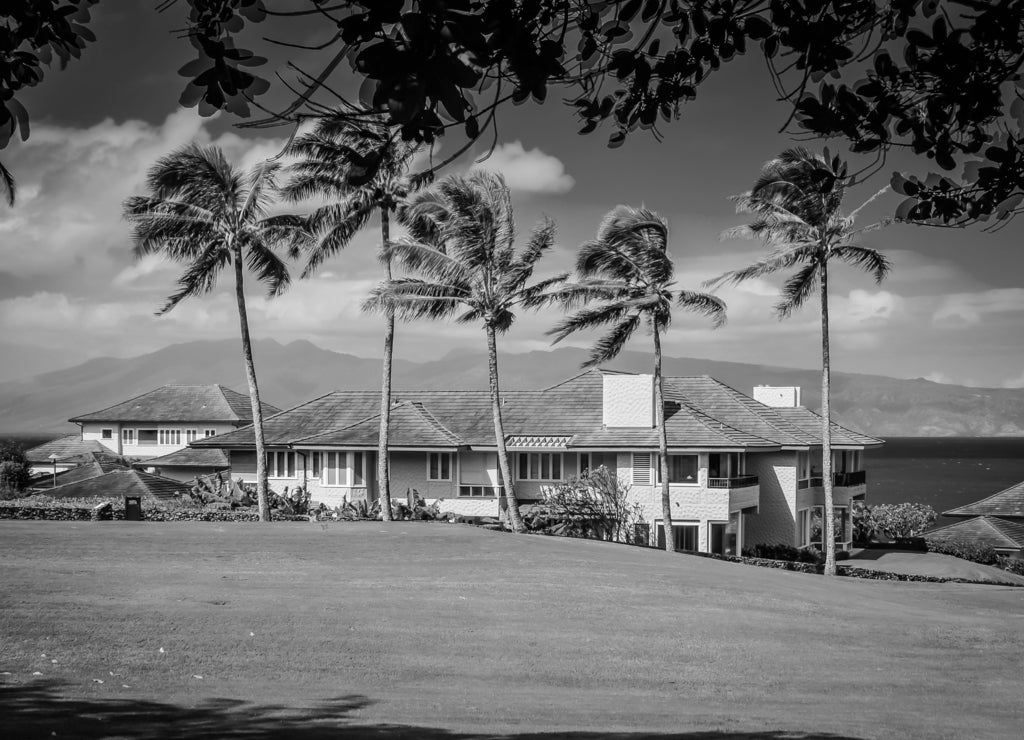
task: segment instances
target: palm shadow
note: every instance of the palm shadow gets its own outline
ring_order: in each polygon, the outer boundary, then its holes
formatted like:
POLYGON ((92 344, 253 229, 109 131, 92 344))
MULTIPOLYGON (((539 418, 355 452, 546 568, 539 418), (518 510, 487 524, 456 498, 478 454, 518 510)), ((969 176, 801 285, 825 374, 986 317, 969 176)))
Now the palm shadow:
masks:
POLYGON ((362 695, 342 696, 300 708, 274 704, 255 704, 238 700, 213 698, 191 707, 149 700, 66 696, 59 681, 40 681, 22 685, 0 684, 0 737, 24 740, 74 737, 84 740, 139 737, 160 740, 172 738, 246 740, 347 740, 371 736, 383 740, 554 740, 561 737, 570 740, 749 740, 757 738, 780 740, 861 740, 852 736, 785 731, 757 732, 693 732, 671 733, 635 732, 533 732, 517 734, 453 731, 435 727, 371 723, 354 718, 352 714, 376 702, 362 695))

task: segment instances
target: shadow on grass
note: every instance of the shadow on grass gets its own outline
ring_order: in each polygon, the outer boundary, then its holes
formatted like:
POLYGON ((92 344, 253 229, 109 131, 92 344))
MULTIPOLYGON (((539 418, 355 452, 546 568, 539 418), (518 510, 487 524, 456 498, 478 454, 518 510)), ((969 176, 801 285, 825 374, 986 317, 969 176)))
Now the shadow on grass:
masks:
POLYGON ((709 731, 684 733, 530 732, 519 734, 460 732, 437 728, 406 725, 372 724, 352 718, 350 714, 375 703, 371 699, 358 695, 341 697, 305 707, 288 707, 274 704, 260 705, 229 699, 209 699, 193 707, 153 701, 95 697, 67 698, 60 693, 61 684, 54 682, 36 682, 28 685, 0 685, 0 737, 27 740, 38 738, 79 738, 86 740, 105 738, 188 738, 192 740, 232 739, 237 740, 318 740, 372 737, 384 740, 553 740, 557 738, 576 740, 737 740, 760 738, 780 740, 809 740, 816 738, 835 740, 859 740, 849 736, 780 731, 754 733, 709 731))

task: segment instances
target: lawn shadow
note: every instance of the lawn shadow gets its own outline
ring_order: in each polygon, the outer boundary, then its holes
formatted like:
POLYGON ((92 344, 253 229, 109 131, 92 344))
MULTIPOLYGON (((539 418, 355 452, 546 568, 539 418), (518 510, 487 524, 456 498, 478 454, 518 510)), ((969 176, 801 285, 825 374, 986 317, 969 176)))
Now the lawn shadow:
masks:
POLYGON ((635 732, 529 732, 517 734, 451 731, 442 728, 371 723, 351 717, 352 713, 375 703, 362 695, 339 697, 302 708, 271 704, 259 705, 232 699, 210 699, 191 707, 153 701, 98 697, 67 698, 59 682, 41 681, 23 685, 0 685, 0 737, 25 740, 73 737, 88 740, 104 738, 188 738, 192 740, 287 740, 346 740, 369 737, 385 740, 554 740, 559 737, 568 740, 736 740, 770 739, 779 740, 860 740, 851 736, 797 731, 743 732, 704 731, 673 733, 635 732))

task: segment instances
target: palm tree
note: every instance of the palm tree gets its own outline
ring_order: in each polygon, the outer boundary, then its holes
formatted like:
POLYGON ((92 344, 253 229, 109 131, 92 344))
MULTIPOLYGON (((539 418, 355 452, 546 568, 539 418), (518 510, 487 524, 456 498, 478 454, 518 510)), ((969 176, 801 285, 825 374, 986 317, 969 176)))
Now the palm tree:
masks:
POLYGON ((751 223, 725 232, 722 237, 759 238, 771 251, 766 258, 748 267, 727 273, 711 281, 709 285, 735 283, 799 267, 783 285, 781 299, 774 308, 780 318, 788 317, 811 297, 817 286, 820 301, 822 367, 822 468, 824 499, 826 574, 835 575, 835 545, 830 414, 830 363, 828 297, 828 265, 833 258, 868 271, 879 284, 890 271, 890 263, 884 255, 875 250, 851 243, 860 233, 883 226, 884 222, 859 229, 854 228, 855 217, 862 208, 888 189, 884 188, 846 217, 840 209, 850 182, 846 164, 836 157, 818 155, 801 148, 791 148, 765 164, 751 191, 736 197, 737 211, 752 214, 751 223))
POLYGON ((559 291, 559 300, 568 307, 598 301, 598 306, 582 308, 549 331, 555 344, 577 331, 611 327, 596 342, 584 367, 591 367, 614 360, 640 325, 646 325, 653 334, 656 423, 659 443, 663 525, 666 551, 674 550, 663 391, 661 337, 671 324, 673 305, 710 317, 717 328, 725 322, 725 304, 713 295, 674 288, 672 259, 668 251, 668 223, 649 209, 620 205, 605 215, 594 240, 582 244, 577 258, 576 269, 579 281, 559 291))
POLYGON ((0 162, 0 189, 3 193, 3 195, 9 206, 13 206, 15 202, 16 192, 16 184, 12 173, 0 162))
POLYGON ((410 235, 388 245, 384 256, 398 261, 413 277, 393 279, 375 288, 365 305, 366 310, 393 311, 402 319, 454 319, 461 323, 482 322, 487 338, 490 394, 500 473, 506 496, 508 517, 512 530, 520 533, 524 528, 513 486, 501 414, 496 337, 511 328, 517 307, 536 308, 544 303, 547 290, 564 279, 564 274, 528 285, 538 261, 553 245, 555 224, 547 219, 534 229, 526 246, 517 253, 514 244, 514 222, 510 190, 501 176, 480 170, 467 177, 450 176, 422 194, 401 213, 410 235))
MULTIPOLYGON (((382 251, 390 240, 390 216, 402 203, 414 185, 407 175, 411 159, 419 147, 417 143, 401 141, 380 118, 354 118, 348 113, 338 111, 319 118, 311 132, 297 138, 291 148, 292 153, 302 158, 291 169, 293 177, 283 190, 289 200, 303 200, 314 197, 329 201, 328 205, 315 210, 311 220, 318 238, 310 251, 302 277, 308 277, 326 260, 348 245, 356 233, 365 226, 375 210, 380 213, 382 251)), ((389 434, 393 353, 395 325, 394 313, 389 308, 385 313, 384 351, 381 388, 381 405, 378 447, 378 484, 382 516, 386 522, 392 519, 389 467, 389 434)), ((386 281, 392 278, 391 259, 384 259, 386 281)))
POLYGON ((305 219, 294 216, 267 216, 276 189, 275 176, 279 166, 268 160, 247 173, 236 172, 219 148, 190 145, 162 158, 149 170, 146 183, 149 195, 128 197, 123 206, 125 218, 133 225, 134 253, 136 260, 153 253, 187 265, 176 290, 156 315, 166 314, 187 298, 211 293, 223 268, 233 266, 244 362, 249 389, 255 435, 259 515, 261 522, 270 520, 262 408, 252 354, 243 280, 246 265, 259 281, 267 285, 271 296, 280 295, 290 283, 286 264, 274 251, 279 248, 295 249, 308 239, 305 219))

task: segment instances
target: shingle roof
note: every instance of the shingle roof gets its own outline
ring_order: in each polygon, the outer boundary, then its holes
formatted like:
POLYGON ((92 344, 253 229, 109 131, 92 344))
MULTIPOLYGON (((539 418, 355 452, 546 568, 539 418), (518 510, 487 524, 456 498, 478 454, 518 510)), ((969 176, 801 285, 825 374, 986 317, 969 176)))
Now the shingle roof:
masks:
MULTIPOLYGON (((102 410, 78 416, 68 421, 75 422, 116 422, 139 421, 170 422, 252 422, 251 404, 248 396, 220 385, 166 385, 102 410)), ((263 402, 264 416, 279 413, 280 409, 263 402)))
POLYGON ((47 495, 57 498, 119 498, 125 496, 140 496, 145 500, 178 500, 178 493, 182 493, 189 487, 185 483, 175 480, 130 469, 121 469, 98 476, 56 487, 47 491, 47 495))
POLYGON ((1024 518, 1024 482, 1021 482, 984 499, 943 512, 943 516, 958 517, 967 517, 983 515, 1024 518))
POLYGON ((1024 549, 1024 523, 988 516, 978 516, 967 520, 933 530, 924 534, 925 538, 948 541, 953 540, 964 540, 1002 549, 1024 549))
MULTIPOLYGON (((449 449, 466 444, 461 439, 443 426, 418 402, 405 401, 393 407, 389 419, 389 445, 393 447, 439 447, 449 449)), ((344 428, 296 440, 293 444, 315 446, 322 445, 359 447, 364 446, 377 447, 379 437, 380 413, 344 428)))
POLYGON ((80 434, 72 434, 43 444, 25 451, 25 457, 31 464, 48 464, 52 462, 48 457, 52 454, 56 454, 59 462, 77 462, 82 463, 91 462, 93 453, 103 453, 110 454, 111 450, 96 440, 82 440, 80 434))
MULTIPOLYGON (((111 455, 93 454, 92 461, 61 472, 56 475, 56 486, 60 486, 81 481, 100 476, 115 470, 126 470, 130 467, 118 457, 111 455)), ((46 490, 54 487, 54 477, 46 473, 34 481, 31 487, 36 490, 46 490)))
POLYGON ((195 467, 228 469, 230 465, 226 453, 219 449, 200 449, 187 447, 180 450, 158 457, 137 461, 132 466, 136 468, 156 467, 160 468, 173 467, 195 467))
MULTIPOLYGON (((820 444, 820 417, 806 409, 772 409, 709 377, 692 378, 666 378, 666 424, 670 448, 768 448, 788 445, 811 446, 820 444)), ((502 394, 502 415, 507 438, 568 438, 568 448, 621 447, 657 448, 657 432, 652 428, 606 428, 603 424, 603 371, 592 370, 541 391, 510 391, 502 394)), ((493 424, 488 391, 395 391, 391 433, 394 446, 493 446, 493 424)), ((267 446, 309 445, 374 446, 378 436, 380 395, 376 391, 336 391, 264 420, 264 433, 267 446)), ((251 447, 254 443, 251 427, 191 443, 196 447, 251 447)), ((833 424, 835 444, 872 445, 881 441, 833 424)))

